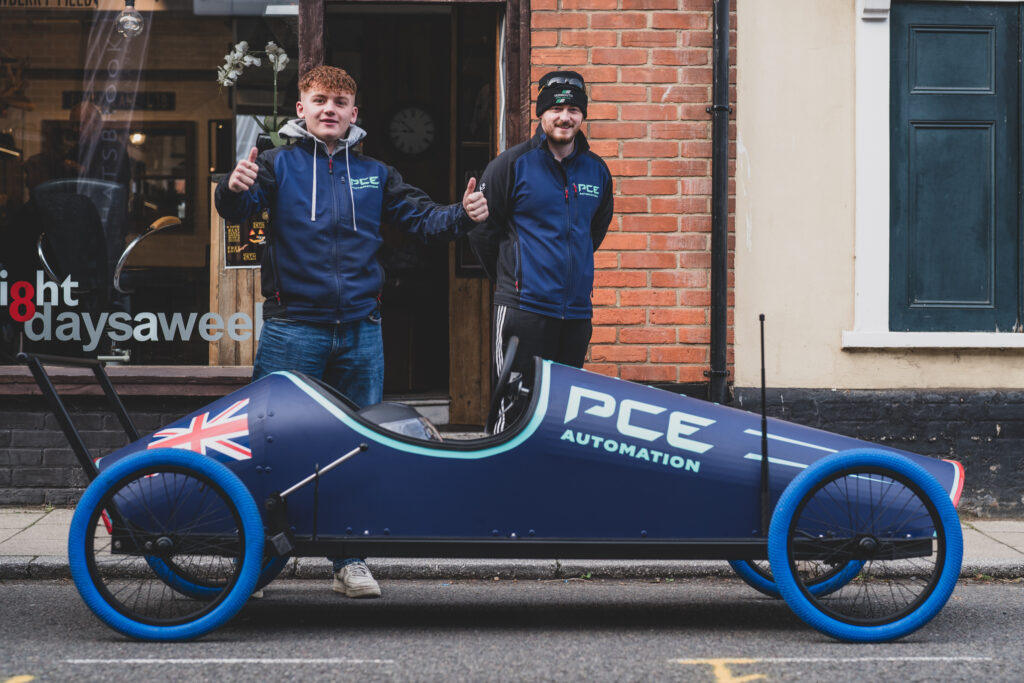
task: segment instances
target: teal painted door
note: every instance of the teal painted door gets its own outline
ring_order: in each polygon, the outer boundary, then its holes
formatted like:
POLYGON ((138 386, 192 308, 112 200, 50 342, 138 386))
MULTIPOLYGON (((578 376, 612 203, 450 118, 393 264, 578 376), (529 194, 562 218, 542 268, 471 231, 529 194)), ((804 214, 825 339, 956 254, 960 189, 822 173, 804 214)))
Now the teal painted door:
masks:
POLYGON ((890 293, 889 322, 893 331, 1011 331, 1018 325, 1021 302, 1019 243, 1020 77, 1020 8, 1017 4, 915 3, 892 4, 890 293))

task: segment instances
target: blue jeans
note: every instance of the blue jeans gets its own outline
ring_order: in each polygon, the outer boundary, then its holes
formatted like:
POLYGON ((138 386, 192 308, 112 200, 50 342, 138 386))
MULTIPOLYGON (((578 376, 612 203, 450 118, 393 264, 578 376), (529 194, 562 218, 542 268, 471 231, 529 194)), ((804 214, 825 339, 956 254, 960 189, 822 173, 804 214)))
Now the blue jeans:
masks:
POLYGON ((276 371, 286 370, 297 371, 323 380, 361 407, 381 402, 383 397, 384 360, 380 316, 374 314, 363 319, 346 323, 332 324, 311 323, 281 318, 269 318, 263 325, 253 369, 253 381, 276 371))
MULTIPOLYGON (((253 381, 275 371, 288 370, 297 371, 323 380, 361 407, 381 403, 383 395, 384 358, 380 316, 376 313, 361 320, 337 324, 319 324, 280 318, 270 318, 263 325, 253 369, 253 381)), ((337 572, 344 564, 365 559, 332 557, 333 571, 337 572)))

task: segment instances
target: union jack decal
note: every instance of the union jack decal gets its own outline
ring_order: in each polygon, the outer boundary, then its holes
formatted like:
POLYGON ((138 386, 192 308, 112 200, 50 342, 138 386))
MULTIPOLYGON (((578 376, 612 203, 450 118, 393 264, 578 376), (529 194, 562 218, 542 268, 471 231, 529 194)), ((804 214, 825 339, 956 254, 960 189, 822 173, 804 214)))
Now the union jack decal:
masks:
POLYGON ((240 412, 250 401, 246 398, 235 403, 210 419, 210 412, 203 413, 193 418, 186 427, 174 427, 162 429, 153 435, 157 438, 147 445, 147 449, 162 448, 179 448, 196 452, 205 455, 211 450, 237 460, 246 460, 252 457, 248 440, 249 434, 247 412, 240 412))

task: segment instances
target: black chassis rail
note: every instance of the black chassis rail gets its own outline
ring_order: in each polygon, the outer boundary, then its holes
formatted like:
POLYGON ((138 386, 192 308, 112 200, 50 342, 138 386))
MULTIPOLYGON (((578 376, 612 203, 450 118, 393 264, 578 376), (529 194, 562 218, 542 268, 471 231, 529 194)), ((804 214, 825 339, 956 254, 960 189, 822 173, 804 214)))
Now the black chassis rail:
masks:
POLYGON ((48 403, 68 441, 86 476, 90 482, 98 476, 98 470, 77 428, 74 424, 64 402, 59 395, 43 364, 71 367, 86 367, 91 369, 130 441, 138 440, 140 436, 137 430, 104 368, 104 363, 96 359, 62 357, 27 353, 18 353, 17 359, 27 364, 40 390, 48 403))
MULTIPOLYGON (((297 556, 412 557, 495 558, 538 559, 552 558, 579 559, 610 559, 767 560, 767 540, 763 538, 739 539, 672 539, 656 540, 610 539, 450 538, 374 538, 352 537, 314 539, 300 536, 296 539, 293 554, 297 556)), ((930 556, 933 552, 932 538, 885 541, 873 553, 861 551, 855 539, 838 539, 816 544, 813 549, 799 544, 794 548, 794 559, 823 561, 838 564, 856 560, 872 560, 887 561, 930 556)))
MULTIPOLYGON (((300 557, 316 557, 342 555, 382 557, 477 558, 513 559, 624 559, 727 560, 767 560, 767 542, 763 539, 680 539, 653 541, 618 539, 543 539, 411 538, 321 538, 315 541, 308 537, 298 537, 288 555, 300 557)), ((847 538, 820 546, 817 551, 797 548, 793 559, 823 561, 836 564, 857 560, 891 561, 930 556, 933 552, 932 539, 904 539, 887 542, 875 553, 858 552, 847 538)), ((115 522, 113 553, 118 554, 158 554, 153 545, 160 536, 173 534, 119 531, 115 522)), ((175 544, 177 553, 209 554, 209 548, 218 547, 228 556, 237 550, 238 537, 205 536, 200 539, 192 539, 189 546, 175 544)))

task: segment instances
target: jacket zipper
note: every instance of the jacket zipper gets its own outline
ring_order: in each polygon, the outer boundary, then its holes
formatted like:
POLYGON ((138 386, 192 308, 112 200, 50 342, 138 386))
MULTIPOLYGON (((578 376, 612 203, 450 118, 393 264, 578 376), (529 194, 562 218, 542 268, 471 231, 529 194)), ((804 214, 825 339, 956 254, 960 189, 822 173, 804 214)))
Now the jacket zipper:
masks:
POLYGON ((337 293, 335 322, 340 322, 340 312, 342 308, 342 290, 339 272, 340 272, 339 242, 341 229, 340 225, 340 209, 338 205, 337 189, 333 169, 333 154, 328 153, 327 157, 332 199, 332 223, 335 233, 332 240, 332 251, 333 277, 335 281, 335 289, 337 293))
POLYGON ((569 260, 568 276, 566 282, 565 295, 563 301, 562 313, 561 317, 565 319, 567 312, 568 303, 571 295, 572 281, 574 266, 574 262, 572 248, 572 231, 571 208, 569 189, 569 181, 568 174, 564 167, 559 163, 561 168, 565 176, 566 181, 565 192, 566 218, 566 243, 569 260))

